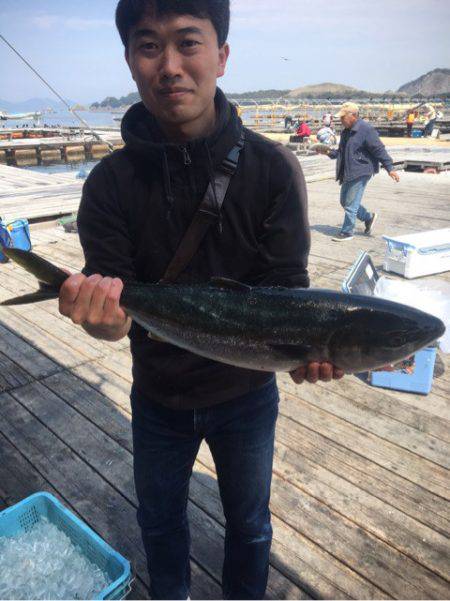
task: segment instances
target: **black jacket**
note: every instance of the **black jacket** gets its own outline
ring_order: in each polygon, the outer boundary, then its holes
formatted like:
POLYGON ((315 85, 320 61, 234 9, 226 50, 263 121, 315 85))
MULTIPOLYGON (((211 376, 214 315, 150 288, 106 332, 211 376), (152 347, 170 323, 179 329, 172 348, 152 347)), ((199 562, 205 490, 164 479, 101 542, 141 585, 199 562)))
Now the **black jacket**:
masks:
MULTIPOLYGON (((155 120, 141 102, 132 106, 122 120, 122 131, 125 147, 102 160, 91 172, 85 184, 78 216, 78 227, 85 258, 84 274, 97 273, 145 282, 157 282, 163 275, 206 190, 213 173, 239 139, 243 126, 234 109, 219 89, 216 95, 218 122, 214 134, 207 139, 196 140, 183 147, 167 143, 155 120)), ((298 160, 289 150, 249 130, 245 130, 245 145, 222 208, 221 223, 211 226, 196 254, 177 282, 208 282, 211 277, 225 277, 256 285, 309 286, 307 263, 310 243, 305 182, 298 160)), ((134 323, 130 332, 134 385, 143 397, 180 410, 208 406, 229 400, 262 386, 271 378, 271 374, 234 367, 203 358, 169 344, 150 340, 143 328, 134 323)))

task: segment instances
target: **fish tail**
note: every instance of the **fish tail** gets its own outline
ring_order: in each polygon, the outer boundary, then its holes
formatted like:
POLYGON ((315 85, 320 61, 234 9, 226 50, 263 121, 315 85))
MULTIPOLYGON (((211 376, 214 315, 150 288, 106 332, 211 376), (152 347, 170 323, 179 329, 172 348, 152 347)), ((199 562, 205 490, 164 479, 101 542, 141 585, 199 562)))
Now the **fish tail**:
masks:
POLYGON ((12 305, 26 304, 58 297, 60 289, 63 283, 69 276, 66 272, 39 256, 32 252, 20 249, 8 248, 3 248, 2 251, 7 257, 18 264, 38 279, 40 284, 40 288, 37 292, 9 299, 0 303, 5 306, 12 305))

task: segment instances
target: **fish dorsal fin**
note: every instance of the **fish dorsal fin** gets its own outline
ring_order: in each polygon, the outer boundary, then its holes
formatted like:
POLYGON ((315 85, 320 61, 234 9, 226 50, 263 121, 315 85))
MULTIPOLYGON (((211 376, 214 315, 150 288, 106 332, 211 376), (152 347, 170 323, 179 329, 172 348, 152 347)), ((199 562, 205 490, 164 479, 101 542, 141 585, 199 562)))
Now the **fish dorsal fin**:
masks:
POLYGON ((251 290, 251 286, 242 283, 231 279, 219 277, 215 277, 210 279, 210 285, 221 288, 234 290, 243 292, 247 292, 251 290))

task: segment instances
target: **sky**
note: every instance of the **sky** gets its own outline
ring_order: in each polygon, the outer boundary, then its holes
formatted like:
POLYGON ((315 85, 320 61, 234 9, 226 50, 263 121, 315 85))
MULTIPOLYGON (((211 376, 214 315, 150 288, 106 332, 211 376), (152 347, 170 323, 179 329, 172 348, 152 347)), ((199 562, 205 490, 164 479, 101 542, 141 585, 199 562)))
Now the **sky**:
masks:
MULTIPOLYGON (((218 84, 228 93, 267 89, 291 89, 306 85, 330 82, 343 84, 374 92, 394 91, 401 85, 437 67, 450 68, 450 0, 232 0, 232 17, 229 41, 231 52, 226 74, 218 84)), ((88 103, 101 100, 109 95, 119 97, 136 90, 123 57, 123 49, 114 25, 115 0, 0 0, 0 33, 27 58, 63 97, 75 102, 88 103)), ((11 102, 52 95, 40 82, 0 39, 0 98, 11 102)))

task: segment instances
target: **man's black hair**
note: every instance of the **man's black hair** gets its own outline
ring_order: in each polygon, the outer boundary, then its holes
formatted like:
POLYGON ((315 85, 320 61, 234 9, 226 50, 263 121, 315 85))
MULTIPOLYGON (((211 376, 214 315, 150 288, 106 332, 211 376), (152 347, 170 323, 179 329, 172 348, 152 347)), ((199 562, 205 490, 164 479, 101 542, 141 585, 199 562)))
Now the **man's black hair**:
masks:
POLYGON ((226 42, 229 30, 230 14, 230 0, 120 0, 117 6, 116 13, 116 25, 125 48, 128 48, 128 39, 130 30, 140 21, 143 16, 149 13, 154 15, 158 18, 167 15, 190 15, 199 18, 209 19, 212 23, 217 34, 219 48, 226 42))

